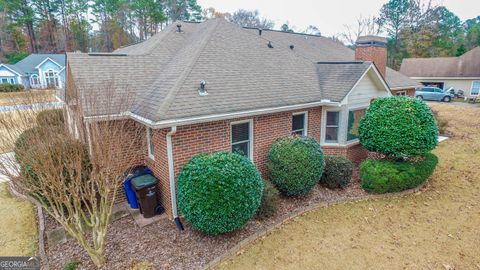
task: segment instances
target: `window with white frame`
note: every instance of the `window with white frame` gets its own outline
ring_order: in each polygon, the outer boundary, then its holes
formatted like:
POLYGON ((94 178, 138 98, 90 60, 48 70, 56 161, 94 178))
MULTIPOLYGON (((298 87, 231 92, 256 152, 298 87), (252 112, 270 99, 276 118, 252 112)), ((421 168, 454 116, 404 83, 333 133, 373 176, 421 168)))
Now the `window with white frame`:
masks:
POLYGON ((339 137, 339 130, 340 116, 340 112, 338 111, 327 111, 326 116, 325 140, 326 143, 338 143, 339 137))
POLYGON ((51 69, 50 69, 45 72, 45 78, 46 86, 49 87, 59 87, 59 80, 57 72, 51 69))
POLYGON ((407 91, 397 91, 396 94, 396 96, 407 96, 407 91))
POLYGON ((40 84, 39 78, 37 74, 32 74, 30 78, 30 82, 31 86, 36 86, 40 84))
POLYGON ((251 121, 243 121, 245 122, 232 123, 231 128, 231 146, 232 152, 238 153, 247 157, 251 159, 252 144, 251 121))
POLYGON ((307 136, 307 121, 308 123, 307 116, 307 112, 303 112, 301 113, 296 113, 292 115, 292 134, 295 134, 303 136, 307 136))
POLYGON ((471 92, 470 92, 472 96, 476 96, 479 95, 480 89, 480 81, 473 81, 472 85, 471 92))
POLYGON ((6 78, 2 78, 1 81, 2 84, 4 84, 8 83, 8 79, 6 78))
POLYGON ((361 118, 365 115, 366 109, 360 109, 356 110, 350 110, 348 116, 347 140, 348 141, 350 142, 358 139, 359 135, 358 129, 361 118))
POLYGON ((148 155, 153 161, 155 158, 154 146, 153 141, 153 131, 152 129, 147 127, 147 143, 148 155))

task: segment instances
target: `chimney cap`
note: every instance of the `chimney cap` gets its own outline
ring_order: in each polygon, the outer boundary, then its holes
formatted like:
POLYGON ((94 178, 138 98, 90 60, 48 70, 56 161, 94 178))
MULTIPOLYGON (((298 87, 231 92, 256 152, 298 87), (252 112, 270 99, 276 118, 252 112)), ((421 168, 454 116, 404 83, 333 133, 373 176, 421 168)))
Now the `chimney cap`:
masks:
POLYGON ((370 35, 366 36, 361 36, 357 38, 356 45, 359 46, 379 46, 383 47, 387 45, 387 40, 385 37, 370 35))

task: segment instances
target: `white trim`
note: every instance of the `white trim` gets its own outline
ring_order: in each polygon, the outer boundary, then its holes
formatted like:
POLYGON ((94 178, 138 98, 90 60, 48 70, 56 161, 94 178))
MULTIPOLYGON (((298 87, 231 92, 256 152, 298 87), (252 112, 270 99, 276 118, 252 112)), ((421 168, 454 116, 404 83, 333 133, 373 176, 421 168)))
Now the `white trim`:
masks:
MULTIPOLYGON (((305 133, 301 135, 306 136, 308 136, 308 111, 300 111, 302 112, 298 112, 292 113, 292 127, 293 125, 293 116, 299 115, 303 114, 304 116, 304 120, 303 133, 305 133)), ((293 133, 294 131, 292 128, 291 132, 293 133)))
MULTIPOLYGON (((249 123, 249 138, 248 143, 249 141, 249 151, 248 156, 250 160, 254 163, 254 154, 253 156, 254 150, 254 129, 253 125, 254 123, 253 119, 245 119, 247 120, 236 121, 230 122, 230 143, 229 141, 230 147, 230 153, 232 150, 232 129, 233 125, 248 123, 249 123)), ((240 142, 236 142, 235 144, 246 142, 247 141, 242 141, 240 142)))
POLYGON ((408 94, 407 90, 398 90, 395 92, 395 96, 408 96, 408 94))
POLYGON ((40 86, 41 88, 41 84, 40 77, 38 74, 31 74, 29 78, 30 87, 35 88, 40 86), (35 76, 37 80, 37 83, 35 84, 32 83, 32 78, 35 76))
POLYGON ((49 60, 55 64, 59 67, 61 68, 65 66, 59 64, 49 57, 46 58, 35 67, 35 69, 39 69, 40 66, 44 64, 47 60, 49 60))
POLYGON ((377 76, 378 81, 379 80, 386 91, 389 95, 390 96, 392 96, 390 89, 382 75, 379 72, 375 65, 372 63, 357 81, 354 85, 349 91, 346 96, 342 99, 341 104, 343 105, 347 105, 348 103, 348 98, 353 91, 364 78, 368 73, 372 68, 377 76))
POLYGON ((410 77, 411 79, 418 80, 476 80, 480 79, 480 77, 410 77))
POLYGON ((475 82, 479 82, 480 84, 480 80, 473 80, 471 85, 470 92, 470 96, 475 96, 473 97, 479 96, 480 92, 480 88, 479 90, 479 93, 475 94, 472 94, 473 86, 475 82))
POLYGON ((155 159, 155 150, 154 146, 153 141, 152 142, 153 136, 152 131, 153 131, 150 127, 146 127, 147 146, 148 156, 150 159, 154 161, 155 159), (153 153, 152 151, 153 149, 153 153))
POLYGON ((0 64, 0 67, 2 67, 2 66, 9 70, 10 71, 14 73, 18 76, 22 76, 23 75, 10 68, 4 64, 0 64))
POLYGON ((155 122, 131 112, 124 112, 111 115, 89 116, 85 116, 84 119, 88 121, 96 121, 131 118, 154 129, 175 126, 179 126, 199 123, 230 119, 244 117, 255 116, 265 114, 287 111, 327 105, 336 106, 340 106, 339 102, 334 102, 322 100, 323 101, 295 105, 267 108, 244 111, 232 113, 226 113, 202 116, 169 120, 164 120, 155 122))
POLYGON ((342 120, 343 108, 341 107, 337 108, 333 107, 328 107, 324 106, 322 107, 321 124, 321 140, 320 140, 322 147, 323 145, 328 146, 336 146, 343 145, 341 142, 341 136, 342 120), (337 112, 339 113, 338 122, 337 138, 337 142, 326 142, 326 136, 327 112, 337 112))

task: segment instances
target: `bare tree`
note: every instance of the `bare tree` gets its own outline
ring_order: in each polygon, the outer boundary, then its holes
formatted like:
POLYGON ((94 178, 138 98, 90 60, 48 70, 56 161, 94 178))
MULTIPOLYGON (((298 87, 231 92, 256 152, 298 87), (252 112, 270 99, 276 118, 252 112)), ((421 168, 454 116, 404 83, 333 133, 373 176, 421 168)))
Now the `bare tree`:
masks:
POLYGON ((104 265, 106 261, 105 255, 106 239, 109 224, 111 220, 112 208, 125 171, 136 163, 135 155, 125 155, 121 149, 139 149, 138 145, 143 129, 140 125, 134 124, 129 120, 117 120, 107 115, 97 122, 87 123, 83 122, 81 108, 88 106, 111 106, 111 110, 124 108, 125 104, 110 104, 104 97, 90 96, 89 101, 100 102, 81 106, 76 105, 68 108, 70 123, 76 123, 75 128, 76 132, 68 132, 62 121, 41 121, 39 114, 45 114, 44 108, 32 107, 26 110, 17 110, 15 118, 7 114, 0 115, 0 129, 5 133, 0 139, 2 146, 16 140, 15 150, 15 159, 3 161, 0 165, 0 172, 9 176, 15 188, 30 198, 34 202, 39 205, 62 226, 83 248, 97 267, 104 265), (16 160, 21 166, 15 166, 16 160), (121 162, 118 155, 122 155, 121 162))
POLYGON ((355 25, 344 25, 346 31, 342 33, 341 36, 346 43, 353 45, 360 36, 371 35, 379 35, 383 30, 383 22, 375 16, 365 18, 361 16, 357 18, 355 25))
POLYGON ((225 18, 229 21, 242 27, 248 27, 266 29, 272 29, 274 26, 274 21, 264 18, 260 18, 258 10, 251 11, 242 9, 239 9, 232 14, 226 13, 225 18))
POLYGON ((312 35, 316 35, 321 36, 321 33, 318 27, 313 25, 309 25, 303 33, 312 35))

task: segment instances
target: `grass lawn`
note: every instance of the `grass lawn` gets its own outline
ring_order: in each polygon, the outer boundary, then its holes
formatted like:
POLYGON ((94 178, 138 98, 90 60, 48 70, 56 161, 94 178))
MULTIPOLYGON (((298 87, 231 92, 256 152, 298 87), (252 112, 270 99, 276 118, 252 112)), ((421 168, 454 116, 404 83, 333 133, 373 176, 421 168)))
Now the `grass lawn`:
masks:
POLYGON ((3 106, 19 104, 29 104, 36 103, 51 102, 56 101, 55 94, 55 90, 24 90, 26 91, 14 92, 0 92, 0 106, 3 106))
POLYGON ((439 165, 431 178, 425 191, 403 197, 379 199, 353 203, 347 203, 318 209, 296 218, 266 237, 258 240, 219 266, 220 269, 406 269, 480 269, 480 132, 480 109, 456 106, 449 104, 432 104, 440 117, 449 120, 448 132, 454 137, 440 144, 434 152, 439 158, 439 165))
POLYGON ((29 111, 19 112, 10 112, 0 113, 0 154, 12 151, 17 137, 26 129, 32 127, 36 124, 35 120, 37 112, 30 110, 29 111), (15 126, 16 130, 12 131, 5 128, 7 127, 15 126), (16 124, 12 125, 12 120, 16 124))
POLYGON ((37 248, 37 228, 34 208, 31 203, 14 198, 10 194, 8 190, 8 184, 3 181, 0 185, 0 256, 32 256, 36 254, 37 248))

